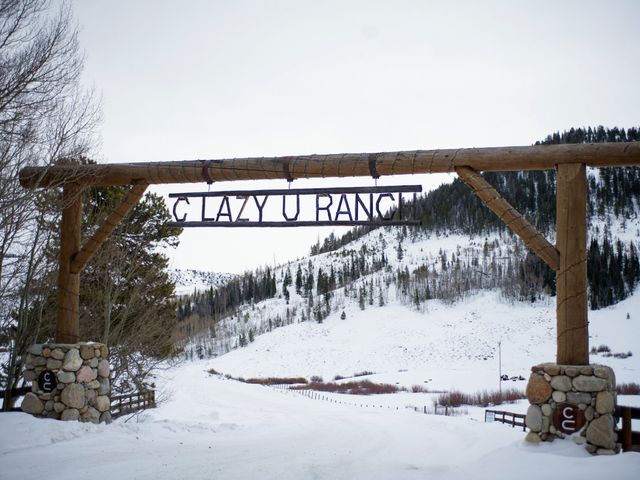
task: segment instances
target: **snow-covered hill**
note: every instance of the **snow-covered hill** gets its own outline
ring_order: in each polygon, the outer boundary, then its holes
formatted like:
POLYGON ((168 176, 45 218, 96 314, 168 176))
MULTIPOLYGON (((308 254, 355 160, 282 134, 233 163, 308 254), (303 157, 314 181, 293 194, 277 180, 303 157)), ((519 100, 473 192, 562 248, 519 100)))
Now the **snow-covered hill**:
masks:
MULTIPOLYGON (((338 250, 280 266, 274 274, 278 280, 301 269, 306 276, 311 271, 317 280, 320 272, 344 272, 352 262, 363 262, 370 268, 362 276, 333 291, 328 299, 324 295, 297 293, 295 283, 287 287, 290 301, 285 300, 282 290, 275 298, 241 307, 235 315, 220 320, 185 346, 189 358, 219 356, 213 363, 217 370, 237 376, 250 377, 281 376, 321 376, 326 380, 363 371, 376 372, 370 379, 406 385, 420 384, 435 389, 498 389, 498 368, 508 375, 528 377, 529 368, 535 364, 554 360, 556 347, 555 298, 543 295, 534 302, 516 301, 504 292, 512 287, 507 281, 489 290, 479 287, 494 284, 525 252, 520 243, 507 234, 472 239, 459 235, 405 237, 399 241, 397 229, 380 229, 338 250), (410 288, 398 281, 398 272, 412 272, 424 265, 429 266, 429 285, 450 290, 450 298, 425 300, 416 303, 410 288), (468 280, 479 283, 477 288, 458 292, 458 287, 468 280), (384 255, 388 264, 377 270, 371 267, 384 255), (502 366, 498 365, 498 346, 501 342, 502 366), (319 324, 317 316, 318 309, 322 312, 319 324)), ((630 358, 594 356, 591 361, 614 365, 620 382, 640 382, 640 295, 635 295, 613 307, 590 312, 591 346, 607 345, 615 353, 633 352, 630 358)), ((512 386, 525 387, 523 382, 512 386)))
POLYGON ((503 371, 510 375, 525 375, 534 363, 551 359, 554 354, 553 304, 549 302, 519 305, 504 303, 496 292, 482 292, 454 304, 434 301, 422 312, 394 300, 382 307, 372 306, 363 311, 351 302, 345 304, 346 319, 341 321, 341 312, 334 312, 320 324, 313 322, 295 323, 259 336, 245 348, 238 348, 216 359, 213 364, 218 371, 244 377, 290 376, 321 376, 327 381, 338 375, 346 377, 361 371, 376 372, 369 379, 387 382, 400 382, 406 386, 428 383, 429 388, 445 389, 464 386, 475 389, 498 388, 498 342, 502 341, 503 371))
POLYGON ((235 277, 235 274, 204 271, 189 269, 170 269, 169 272, 170 279, 176 284, 175 291, 176 295, 180 295, 192 293, 196 290, 205 290, 211 287, 216 288, 226 283, 235 277))
MULTIPOLYGON (((497 292, 482 292, 451 305, 436 301, 423 313, 404 305, 395 303, 362 311, 352 306, 345 308, 346 319, 342 320, 336 311, 322 323, 308 322, 289 325, 257 337, 255 341, 244 348, 239 348, 215 359, 212 363, 218 371, 244 377, 293 376, 320 376, 331 381, 336 375, 345 376, 364 371, 375 372, 368 379, 382 382, 399 383, 408 387, 418 384, 434 389, 460 389, 471 392, 484 389, 498 389, 498 375, 499 367, 498 342, 501 342, 501 370, 508 375, 528 377, 531 365, 554 360, 556 346, 555 305, 553 300, 533 303, 505 302, 497 292)), ((590 362, 610 365, 616 371, 618 382, 640 382, 640 295, 636 295, 612 307, 590 313, 590 341, 592 346, 607 345, 613 353, 633 353, 629 358, 606 357, 601 354, 592 354, 590 362)), ((507 385, 524 388, 524 381, 507 385)))

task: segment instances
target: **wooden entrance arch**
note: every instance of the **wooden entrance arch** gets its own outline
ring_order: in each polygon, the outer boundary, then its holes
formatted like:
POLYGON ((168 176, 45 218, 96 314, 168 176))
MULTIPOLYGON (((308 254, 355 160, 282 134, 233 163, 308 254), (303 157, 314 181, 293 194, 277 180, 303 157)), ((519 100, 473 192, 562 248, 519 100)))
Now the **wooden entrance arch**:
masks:
POLYGON ((26 188, 63 186, 64 206, 61 228, 57 307, 56 342, 71 343, 79 340, 79 290, 81 270, 119 222, 139 199, 149 184, 185 183, 269 179, 370 176, 454 172, 537 254, 557 273, 557 364, 584 365, 589 363, 588 338, 587 265, 586 235, 587 231, 587 186, 586 167, 614 167, 640 165, 640 142, 604 144, 583 144, 431 150, 373 153, 310 155, 297 156, 73 166, 29 167, 20 172, 20 183, 26 188), (555 246, 549 242, 510 205, 478 173, 482 171, 516 171, 557 169, 557 229, 555 246), (114 210, 91 238, 82 245, 80 234, 82 202, 81 192, 87 186, 132 185, 132 189, 121 205, 114 210))

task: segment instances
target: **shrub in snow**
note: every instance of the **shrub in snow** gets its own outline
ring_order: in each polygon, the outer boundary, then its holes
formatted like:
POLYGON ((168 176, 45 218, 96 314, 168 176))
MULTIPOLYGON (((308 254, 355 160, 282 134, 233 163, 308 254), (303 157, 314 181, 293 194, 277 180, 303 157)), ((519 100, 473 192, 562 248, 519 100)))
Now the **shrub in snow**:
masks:
POLYGON ((293 387, 294 390, 311 389, 325 392, 342 393, 357 395, 381 394, 396 393, 403 390, 403 389, 390 384, 379 384, 366 380, 362 381, 356 382, 347 382, 339 384, 335 383, 312 382, 309 386, 293 387))
POLYGON ((473 394, 468 394, 458 391, 453 391, 441 394, 437 399, 437 405, 446 406, 458 407, 462 405, 472 405, 485 407, 493 405, 499 405, 503 403, 512 403, 517 400, 526 398, 522 391, 515 389, 509 389, 501 391, 487 391, 477 392, 473 394))
POLYGON ((429 393, 429 389, 421 385, 413 385, 411 388, 411 392, 414 393, 429 393))
POLYGON ((603 344, 602 344, 597 347, 592 347, 590 352, 593 354, 602 353, 609 353, 612 351, 611 350, 607 345, 603 344))
POLYGON ((634 382, 630 383, 624 383, 617 385, 616 390, 617 394, 622 395, 640 395, 640 384, 634 382))
POLYGON ((265 385, 286 385, 303 384, 307 384, 307 380, 303 377, 270 377, 266 378, 250 378, 245 381, 245 383, 265 385))

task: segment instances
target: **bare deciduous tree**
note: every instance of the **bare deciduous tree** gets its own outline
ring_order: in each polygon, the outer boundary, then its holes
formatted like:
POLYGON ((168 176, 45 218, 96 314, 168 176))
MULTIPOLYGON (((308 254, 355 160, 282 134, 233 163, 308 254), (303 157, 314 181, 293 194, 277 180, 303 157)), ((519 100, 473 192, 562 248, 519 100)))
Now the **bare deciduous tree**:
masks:
MULTIPOLYGON (((99 118, 99 107, 92 93, 83 91, 78 84, 83 62, 78 45, 78 33, 68 2, 55 9, 50 0, 3 0, 0 4, 0 342, 9 345, 9 355, 4 364, 0 384, 8 390, 15 386, 20 376, 22 358, 25 350, 39 329, 37 312, 30 308, 39 293, 31 288, 34 277, 43 275, 53 262, 49 253, 51 234, 45 224, 54 222, 60 207, 52 204, 50 194, 21 188, 18 181, 18 172, 27 165, 47 166, 66 158, 75 158, 87 154, 95 142, 94 131, 99 118), (40 200, 40 210, 35 204, 43 195, 47 200, 40 200)), ((12 407, 8 394, 4 400, 4 409, 12 407)))

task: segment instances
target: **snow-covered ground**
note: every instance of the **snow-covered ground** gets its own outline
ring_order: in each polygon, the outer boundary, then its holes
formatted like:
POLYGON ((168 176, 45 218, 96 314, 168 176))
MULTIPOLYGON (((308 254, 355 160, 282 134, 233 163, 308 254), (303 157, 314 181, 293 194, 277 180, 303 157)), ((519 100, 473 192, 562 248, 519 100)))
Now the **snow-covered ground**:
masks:
MULTIPOLYGON (((158 373, 159 407, 132 418, 120 418, 110 425, 95 425, 37 419, 21 413, 0 414, 0 479, 50 479, 52 471, 66 480, 91 479, 402 479, 425 478, 460 479, 597 478, 636 479, 640 470, 640 453, 627 453, 611 457, 593 457, 569 439, 541 445, 525 444, 523 431, 497 423, 485 424, 483 407, 461 407, 453 418, 429 414, 441 390, 457 389, 467 393, 498 389, 499 370, 510 377, 528 377, 531 365, 555 360, 555 298, 549 298, 533 303, 508 302, 498 291, 481 290, 453 303, 430 299, 419 308, 404 304, 392 285, 383 292, 384 306, 368 303, 364 311, 359 308, 357 300, 337 291, 331 313, 322 323, 296 321, 268 332, 265 325, 278 314, 284 319, 288 308, 302 310, 307 302, 290 287, 291 303, 275 298, 244 307, 241 314, 220 323, 234 335, 253 327, 257 333, 254 342, 213 359, 188 362, 158 373), (418 385, 429 390, 425 393, 406 392, 368 397, 320 393, 309 394, 242 383, 207 373, 210 368, 238 377, 297 376, 321 376, 327 381, 367 371, 366 379, 408 387, 418 385)), ((592 355, 591 362, 613 366, 619 383, 640 382, 640 293, 612 307, 590 313, 590 345, 607 345, 613 353, 633 353, 625 359, 592 355)), ((405 244, 402 262, 396 257, 394 233, 384 231, 363 237, 347 248, 357 251, 364 246, 378 256, 384 247, 394 269, 427 264, 437 266, 440 252, 456 252, 457 257, 473 256, 483 249, 486 239, 476 239, 466 251, 470 239, 454 235, 418 239, 405 244)), ((314 273, 345 261, 338 252, 314 256, 314 273)), ((528 404, 523 401, 497 408, 524 414, 528 404)), ((294 274, 299 264, 306 266, 307 258, 277 269, 279 280, 287 268, 294 274)), ((367 280, 383 288, 385 271, 372 274, 367 280)), ((640 396, 619 398, 619 404, 640 406, 640 396)), ((502 382, 502 387, 524 390, 526 381, 502 382)), ((199 274, 184 276, 190 282, 200 282, 199 274)), ((502 238, 498 248, 511 248, 502 238)), ((207 278, 201 284, 207 288, 214 281, 207 278)))
POLYGON ((0 479, 34 478, 50 478, 52 472, 65 479, 300 479, 469 479, 556 478, 559 474, 568 479, 604 478, 635 479, 640 469, 640 455, 633 452, 610 457, 592 457, 581 447, 569 440, 540 445, 525 444, 523 432, 498 424, 486 424, 468 417, 447 417, 418 414, 408 409, 368 408, 317 400, 263 386, 243 384, 206 373, 211 361, 197 361, 165 372, 164 385, 169 397, 160 407, 128 421, 120 419, 110 425, 94 425, 36 419, 21 413, 1 414, 2 433, 0 437, 0 479))
MULTIPOLYGON (((456 388, 467 392, 497 388, 497 341, 502 340, 502 369, 506 374, 528 376, 529 366, 555 357, 554 304, 513 304, 502 302, 496 293, 484 292, 453 305, 433 303, 424 314, 398 304, 364 310, 348 309, 345 321, 334 315, 321 324, 310 322, 286 326, 263 335, 247 346, 215 359, 188 362, 157 374, 162 405, 133 418, 120 418, 110 425, 95 425, 37 419, 21 413, 0 414, 0 479, 49 479, 52 471, 66 479, 257 479, 410 479, 414 478, 479 479, 564 477, 570 479, 604 478, 635 479, 640 471, 640 453, 626 453, 611 457, 593 457, 569 439, 541 445, 525 444, 523 431, 500 424, 483 423, 484 408, 463 406, 459 416, 449 417, 422 414, 423 408, 432 409, 435 393, 405 393, 367 397, 319 393, 313 398, 291 391, 241 383, 206 373, 211 368, 241 376, 296 375, 323 375, 328 381, 338 374, 346 376, 365 370, 377 372, 365 378, 408 386, 419 384, 433 390, 456 388)), ((591 345, 608 344, 613 352, 632 350, 633 355, 625 360, 592 356, 592 362, 613 365, 620 382, 639 381, 638 338, 640 294, 609 309, 590 313, 591 345)), ((524 413, 526 401, 498 408, 524 413)), ((640 406, 640 397, 622 397, 618 403, 640 406)), ((508 382, 502 386, 524 388, 524 382, 508 382)))

